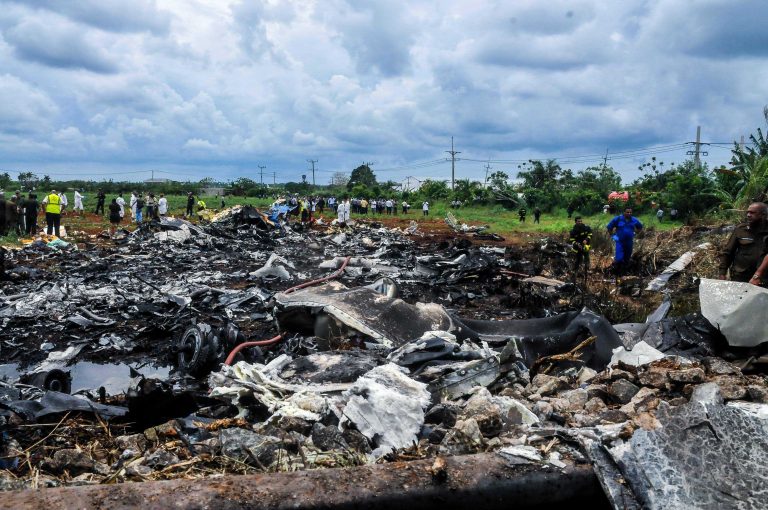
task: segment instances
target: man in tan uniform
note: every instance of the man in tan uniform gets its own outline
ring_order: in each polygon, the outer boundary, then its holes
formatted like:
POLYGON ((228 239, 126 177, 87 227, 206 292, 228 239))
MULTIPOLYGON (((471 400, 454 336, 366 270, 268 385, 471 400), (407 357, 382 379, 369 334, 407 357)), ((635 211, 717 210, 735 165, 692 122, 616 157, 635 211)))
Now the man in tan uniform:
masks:
POLYGON ((757 201, 749 206, 747 212, 747 222, 736 226, 721 254, 719 270, 720 279, 726 279, 726 273, 730 273, 730 279, 734 281, 749 282, 768 251, 768 205, 757 201))

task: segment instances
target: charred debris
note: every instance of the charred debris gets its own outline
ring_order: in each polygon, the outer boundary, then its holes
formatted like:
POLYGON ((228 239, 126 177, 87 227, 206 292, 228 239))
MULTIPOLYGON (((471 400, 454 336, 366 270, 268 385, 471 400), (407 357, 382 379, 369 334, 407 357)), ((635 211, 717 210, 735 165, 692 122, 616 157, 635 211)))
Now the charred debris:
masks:
MULTIPOLYGON (((761 506, 766 477, 768 393, 765 376, 765 290, 736 283, 698 279, 689 265, 713 247, 701 244, 706 233, 691 232, 687 244, 663 254, 639 250, 635 276, 621 283, 570 281, 566 246, 556 239, 534 240, 520 247, 448 217, 451 234, 423 233, 415 222, 403 230, 369 222, 302 228, 249 207, 229 209, 200 224, 169 218, 108 239, 97 236, 36 240, 5 254, 0 292, 0 482, 4 490, 108 484, 127 481, 186 480, 204 487, 211 476, 288 472, 325 468, 337 478, 349 470, 400 469, 401 461, 423 462, 432 472, 414 499, 447 484, 478 455, 493 457, 483 464, 515 472, 502 478, 543 476, 562 484, 562 500, 587 496, 566 489, 594 485, 604 506, 618 508, 745 508, 761 506)), ((531 502, 555 502, 535 498, 542 484, 526 482, 531 502)), ((478 476, 474 490, 502 490, 478 476)), ((7 502, 29 501, 24 491, 11 493, 7 502)))

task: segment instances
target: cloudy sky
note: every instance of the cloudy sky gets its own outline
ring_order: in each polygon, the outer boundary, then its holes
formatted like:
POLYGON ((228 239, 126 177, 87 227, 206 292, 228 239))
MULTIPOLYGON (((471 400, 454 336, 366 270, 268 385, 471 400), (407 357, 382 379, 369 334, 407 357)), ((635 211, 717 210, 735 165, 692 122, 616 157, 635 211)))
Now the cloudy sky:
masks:
MULTIPOLYGON (((140 180, 151 176, 178 179, 259 177, 259 165, 265 166, 264 182, 300 180, 315 159, 317 183, 326 183, 334 171, 347 171, 368 161, 380 179, 450 178, 450 164, 444 159, 454 136, 457 178, 483 179, 487 160, 492 168, 515 175, 519 159, 558 157, 564 167, 579 170, 599 162, 607 149, 610 161, 629 181, 640 175, 636 167, 653 156, 669 164, 682 162, 700 124, 703 142, 728 143, 765 125, 761 110, 768 101, 768 3, 764 0, 626 0, 618 3, 595 0, 410 0, 122 0, 0 0, 0 171, 30 170, 42 175, 140 180)), ((728 146, 704 146, 710 166, 728 162, 728 146)))

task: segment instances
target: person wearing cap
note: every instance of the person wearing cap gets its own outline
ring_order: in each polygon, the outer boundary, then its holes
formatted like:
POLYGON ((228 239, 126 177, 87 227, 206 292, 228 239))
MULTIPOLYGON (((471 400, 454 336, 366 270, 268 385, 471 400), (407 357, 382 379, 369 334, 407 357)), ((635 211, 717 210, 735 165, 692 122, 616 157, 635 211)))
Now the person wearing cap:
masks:
POLYGON ((45 232, 49 235, 53 235, 60 236, 60 221, 63 208, 61 201, 61 196, 54 190, 52 190, 43 200, 42 204, 45 212, 47 228, 45 232))

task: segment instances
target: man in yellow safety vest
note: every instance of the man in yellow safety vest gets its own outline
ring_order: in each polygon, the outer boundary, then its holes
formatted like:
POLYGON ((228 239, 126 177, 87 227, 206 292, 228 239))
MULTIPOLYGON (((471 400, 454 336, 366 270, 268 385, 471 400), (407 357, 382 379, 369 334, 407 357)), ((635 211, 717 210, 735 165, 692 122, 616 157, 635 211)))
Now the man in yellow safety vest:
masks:
POLYGON ((61 201, 61 197, 57 194, 55 190, 52 190, 43 200, 42 204, 45 212, 47 227, 46 231, 49 236, 54 234, 58 237, 60 237, 60 222, 62 206, 61 201))

